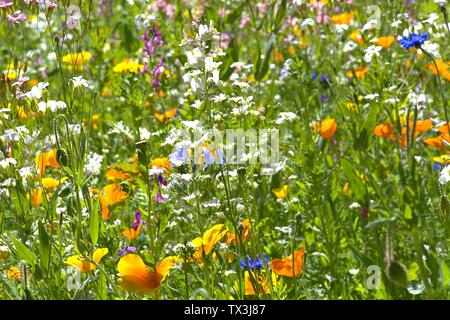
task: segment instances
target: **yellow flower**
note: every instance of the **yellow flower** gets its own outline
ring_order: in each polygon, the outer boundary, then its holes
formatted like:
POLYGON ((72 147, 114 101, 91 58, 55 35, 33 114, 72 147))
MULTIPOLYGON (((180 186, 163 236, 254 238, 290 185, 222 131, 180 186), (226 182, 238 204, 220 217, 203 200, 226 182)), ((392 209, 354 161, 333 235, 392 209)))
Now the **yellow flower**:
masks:
POLYGON ((177 113, 177 109, 175 108, 169 110, 164 113, 155 113, 154 115, 155 119, 161 123, 166 124, 172 119, 176 117, 177 113))
POLYGON ((53 189, 57 188, 60 184, 66 180, 67 180, 67 177, 62 177, 61 179, 57 180, 53 178, 49 177, 45 178, 41 178, 43 179, 41 181, 44 188, 45 189, 53 189))
POLYGON ((68 258, 65 262, 67 264, 75 267, 81 272, 90 272, 96 269, 96 264, 99 264, 102 258, 108 253, 108 249, 106 248, 99 248, 94 251, 92 259, 95 263, 95 264, 87 260, 80 254, 74 255, 68 258))
POLYGON ((16 281, 20 280, 21 276, 20 269, 17 267, 15 266, 10 269, 8 269, 4 270, 5 275, 12 280, 16 281))
POLYGON ((354 14, 353 12, 347 13, 345 12, 343 13, 331 16, 331 20, 333 24, 338 25, 350 25, 352 20, 353 20, 354 14))
POLYGON ((138 63, 140 62, 132 61, 130 60, 132 59, 126 59, 113 67, 113 72, 119 73, 123 73, 128 72, 137 73, 141 71, 144 67, 144 65, 138 63))
POLYGON ((287 198, 289 188, 288 185, 284 185, 279 188, 272 189, 272 191, 277 198, 278 199, 286 199, 286 196, 287 198))
POLYGON ((203 256, 203 251, 206 255, 210 254, 214 246, 225 236, 229 229, 223 224, 217 224, 212 227, 205 232, 202 237, 198 237, 190 242, 196 247, 196 251, 193 256, 193 260, 202 260, 203 256))
POLYGON ((347 37, 351 40, 359 44, 360 45, 364 44, 365 41, 364 40, 362 37, 361 32, 358 30, 357 30, 353 32, 347 37))
POLYGON ((64 56, 63 55, 62 62, 63 62, 69 65, 68 69, 72 69, 77 71, 81 71, 83 70, 84 64, 92 58, 92 54, 90 52, 82 51, 84 52, 75 53, 71 53, 64 56))

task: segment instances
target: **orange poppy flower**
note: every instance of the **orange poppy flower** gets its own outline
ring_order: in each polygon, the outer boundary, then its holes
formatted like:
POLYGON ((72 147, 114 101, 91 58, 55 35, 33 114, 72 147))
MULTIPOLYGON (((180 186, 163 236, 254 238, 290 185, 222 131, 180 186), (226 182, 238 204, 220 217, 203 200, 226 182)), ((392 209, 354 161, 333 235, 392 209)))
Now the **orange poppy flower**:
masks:
POLYGON ((47 166, 49 166, 53 168, 57 168, 60 166, 59 165, 56 159, 56 151, 57 150, 53 149, 48 152, 43 152, 38 154, 35 159, 36 166, 37 166, 39 170, 39 174, 42 175, 44 174, 47 166))
POLYGON ((428 138, 423 140, 425 144, 429 145, 436 148, 442 149, 442 150, 446 148, 446 143, 443 141, 450 143, 450 137, 447 135, 443 135, 435 137, 431 138, 428 138))
MULTIPOLYGON (((240 232, 241 234, 241 238, 243 242, 248 241, 250 238, 250 232, 251 224, 250 220, 246 219, 245 219, 241 222, 240 226, 242 226, 242 228, 240 232)), ((240 241, 238 237, 234 233, 228 232, 227 235, 227 239, 226 237, 225 243, 229 245, 233 245, 240 241)))
POLYGON ((379 124, 381 125, 377 125, 373 130, 374 134, 379 137, 392 139, 393 140, 395 139, 394 128, 389 124, 379 124))
POLYGON ((127 254, 120 259, 118 263, 117 268, 120 274, 120 285, 126 290, 142 294, 149 293, 160 286, 162 282, 175 264, 176 260, 174 257, 170 256, 165 258, 157 264, 155 272, 150 267, 146 265, 140 256, 135 254, 127 254))
POLYGON ((350 25, 352 20, 353 20, 354 14, 353 12, 352 12, 347 13, 345 12, 343 13, 331 16, 331 20, 333 24, 338 25, 350 25))
POLYGON ((450 62, 445 62, 441 60, 436 60, 437 69, 433 62, 427 65, 427 66, 434 74, 438 74, 445 78, 446 80, 450 81, 450 74, 449 70, 450 66, 450 62))
MULTIPOLYGON (((268 274, 265 270, 261 270, 259 271, 255 271, 253 274, 254 277, 256 282, 258 283, 257 289, 256 291, 254 287, 250 276, 249 271, 245 271, 244 275, 245 289, 245 295, 255 295, 257 290, 261 289, 263 294, 266 294, 270 292, 270 280, 268 274)), ((275 285, 277 281, 276 275, 272 272, 271 273, 272 281, 272 285, 275 285)))
POLYGON ((134 241, 139 235, 141 231, 142 225, 139 225, 137 229, 136 230, 132 228, 124 230, 122 233, 123 235, 124 236, 130 240, 130 241, 134 241))
POLYGON ((301 247, 299 250, 295 251, 293 256, 291 255, 286 257, 282 259, 274 259, 270 262, 270 266, 273 271, 277 274, 281 276, 293 277, 293 276, 297 277, 301 273, 303 265, 304 259, 304 247, 301 247), (294 260, 293 258, 294 255, 294 260))
POLYGON ((99 248, 101 249, 96 249, 93 254, 92 259, 95 263, 95 264, 87 260, 80 254, 74 255, 69 257, 65 262, 67 264, 75 267, 81 272, 89 272, 94 270, 97 268, 96 264, 99 264, 102 258, 108 253, 108 249, 106 248, 99 248))
POLYGON ((113 205, 124 200, 128 197, 128 193, 122 190, 120 184, 118 183, 112 183, 114 184, 109 184, 104 187, 103 190, 105 195, 106 201, 108 205, 113 205))
POLYGON ((333 138, 334 135, 337 128, 337 124, 335 120, 331 118, 330 118, 319 121, 314 121, 312 125, 314 131, 320 133, 320 135, 324 138, 329 139, 333 138))
POLYGON ((178 109, 174 108, 169 110, 164 113, 155 113, 154 115, 155 119, 159 121, 161 123, 165 124, 167 123, 176 116, 178 111, 176 110, 178 109))
POLYGON ((346 73, 347 77, 352 78, 354 75, 355 74, 358 79, 364 79, 366 74, 368 71, 369 70, 368 67, 357 67, 356 69, 355 67, 355 72, 351 71, 351 70, 346 73))
POLYGON ((33 206, 37 206, 42 204, 43 202, 43 191, 40 189, 36 189, 32 190, 31 198, 31 202, 33 206))
POLYGON ((109 180, 126 180, 131 179, 131 175, 128 173, 115 168, 110 168, 106 173, 106 178, 109 180))
POLYGON ((19 268, 15 266, 10 269, 8 269, 4 270, 5 275, 12 280, 17 281, 19 281, 21 277, 21 273, 19 268))
POLYGON ((381 37, 377 38, 376 43, 377 45, 382 47, 386 49, 390 48, 395 41, 395 37, 391 36, 383 36, 385 37, 381 37))
POLYGON ((347 37, 351 40, 359 44, 360 45, 364 44, 365 41, 364 40, 362 37, 361 32, 358 30, 357 30, 353 32, 347 37))
POLYGON ((160 158, 156 158, 151 160, 150 165, 153 167, 159 168, 160 169, 166 169, 169 174, 172 167, 167 157, 162 157, 160 158))

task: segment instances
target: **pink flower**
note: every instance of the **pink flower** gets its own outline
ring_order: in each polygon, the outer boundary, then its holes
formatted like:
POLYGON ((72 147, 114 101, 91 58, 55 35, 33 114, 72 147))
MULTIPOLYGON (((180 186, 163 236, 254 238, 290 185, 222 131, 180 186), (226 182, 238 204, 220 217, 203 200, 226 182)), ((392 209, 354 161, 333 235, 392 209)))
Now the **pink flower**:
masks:
POLYGON ((17 23, 15 24, 19 24, 28 18, 27 17, 24 13, 23 13, 20 11, 16 11, 15 13, 8 15, 7 19, 8 23, 12 24, 17 23))
POLYGON ((0 9, 7 8, 13 5, 13 2, 10 0, 0 0, 0 9))
POLYGON ((241 20, 240 23, 239 28, 242 29, 248 24, 249 21, 250 23, 250 16, 248 15, 244 15, 241 20))

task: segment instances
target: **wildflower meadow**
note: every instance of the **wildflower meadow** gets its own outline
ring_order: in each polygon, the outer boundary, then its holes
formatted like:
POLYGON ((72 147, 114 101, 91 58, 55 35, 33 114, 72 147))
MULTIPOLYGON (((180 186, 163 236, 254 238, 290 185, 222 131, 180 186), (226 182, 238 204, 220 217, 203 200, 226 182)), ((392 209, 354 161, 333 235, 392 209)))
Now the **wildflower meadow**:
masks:
POLYGON ((447 184, 450 180, 450 48, 449 2, 445 0, 113 0, 0 0, 0 300, 120 300, 137 299, 160 300, 425 300, 450 298, 450 204, 447 184))

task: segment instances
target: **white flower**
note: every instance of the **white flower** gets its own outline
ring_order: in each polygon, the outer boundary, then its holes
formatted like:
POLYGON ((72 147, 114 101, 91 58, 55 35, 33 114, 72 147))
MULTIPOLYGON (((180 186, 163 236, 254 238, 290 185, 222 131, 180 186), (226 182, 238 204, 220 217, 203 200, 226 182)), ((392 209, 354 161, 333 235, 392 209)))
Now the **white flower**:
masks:
POLYGON ((437 20, 438 20, 439 16, 437 13, 434 12, 429 15, 428 19, 427 19, 422 22, 427 23, 434 25, 437 20))
POLYGON ((450 165, 446 165, 442 170, 440 174, 439 180, 440 184, 444 185, 447 184, 450 180, 450 165))
POLYGON ((309 18, 308 18, 304 20, 303 20, 300 25, 300 28, 303 30, 307 29, 309 25, 310 26, 314 26, 315 23, 313 19, 309 18))
POLYGON ((19 98, 21 98, 25 97, 29 99, 41 99, 42 97, 43 90, 49 86, 49 83, 47 82, 41 82, 36 85, 32 87, 32 89, 28 92, 20 95, 19 98))
POLYGON ((83 79, 82 76, 77 76, 79 77, 74 77, 68 82, 72 82, 74 88, 77 88, 82 86, 88 88, 89 84, 87 80, 83 79))
POLYGON ((202 53, 200 49, 198 48, 193 48, 195 49, 191 50, 186 53, 187 59, 188 64, 191 66, 195 66, 198 62, 198 60, 202 57, 202 53))
POLYGON ((150 139, 151 135, 151 133, 145 128, 141 127, 140 126, 139 131, 140 140, 146 140, 150 139))
POLYGON ((349 209, 356 209, 361 208, 361 205, 357 202, 353 202, 349 207, 349 209))
POLYGON ((0 160, 0 168, 1 166, 4 170, 5 169, 10 165, 16 166, 17 162, 14 158, 5 158, 7 159, 0 160))
MULTIPOLYGON (((440 53, 439 52, 439 46, 437 43, 429 42, 431 41, 426 41, 422 44, 421 48, 430 54, 434 57, 440 59, 441 57, 440 53)), ((419 50, 419 53, 422 53, 422 50, 419 50)))
POLYGON ((292 121, 296 119, 297 117, 297 115, 295 113, 291 112, 280 112, 279 117, 279 118, 275 120, 276 125, 277 124, 281 124, 284 123, 288 121, 292 121))
POLYGON ((364 99, 369 100, 374 100, 378 98, 379 96, 380 95, 376 93, 374 94, 369 94, 365 96, 364 95, 364 99))
POLYGON ((84 168, 85 172, 88 174, 92 174, 97 175, 100 173, 103 159, 103 156, 93 152, 92 152, 88 154, 87 158, 87 162, 84 168))
POLYGON ((375 46, 373 45, 369 47, 363 52, 365 53, 364 58, 365 61, 367 62, 371 62, 373 58, 374 55, 379 58, 380 52, 382 49, 382 47, 380 46, 375 46))
POLYGON ((441 6, 445 6, 447 1, 445 0, 434 0, 434 4, 435 3, 440 6, 443 7, 441 6))

